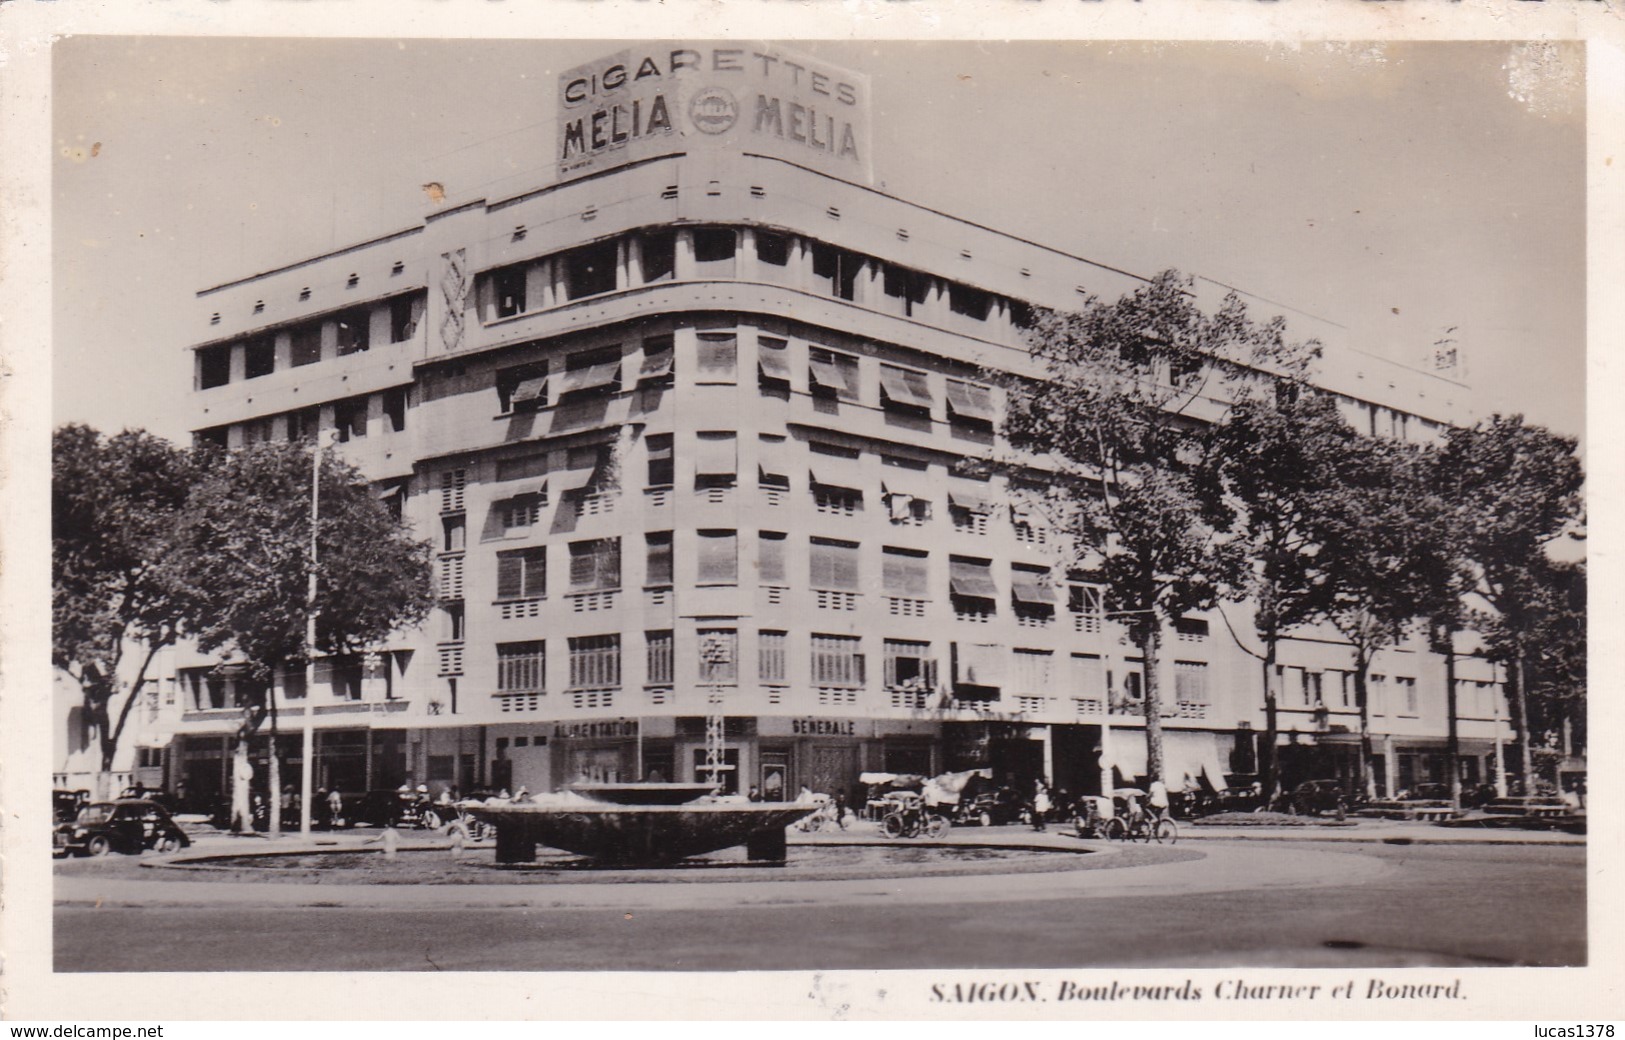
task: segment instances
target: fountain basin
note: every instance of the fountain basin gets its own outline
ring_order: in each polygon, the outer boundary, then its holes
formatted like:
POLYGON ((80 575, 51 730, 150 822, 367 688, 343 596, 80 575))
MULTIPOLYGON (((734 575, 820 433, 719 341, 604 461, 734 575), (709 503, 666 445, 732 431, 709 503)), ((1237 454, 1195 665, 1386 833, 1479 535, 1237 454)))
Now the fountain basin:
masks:
POLYGON ((639 782, 635 783, 589 783, 569 785, 568 790, 594 800, 616 804, 649 806, 686 804, 711 793, 716 785, 704 783, 639 782))
POLYGON ((529 805, 467 806, 469 813, 496 827, 498 863, 533 863, 540 844, 616 865, 660 865, 744 844, 751 860, 783 862, 786 852, 784 828, 817 810, 817 806, 793 803, 717 803, 666 805, 575 804, 567 806, 529 805))

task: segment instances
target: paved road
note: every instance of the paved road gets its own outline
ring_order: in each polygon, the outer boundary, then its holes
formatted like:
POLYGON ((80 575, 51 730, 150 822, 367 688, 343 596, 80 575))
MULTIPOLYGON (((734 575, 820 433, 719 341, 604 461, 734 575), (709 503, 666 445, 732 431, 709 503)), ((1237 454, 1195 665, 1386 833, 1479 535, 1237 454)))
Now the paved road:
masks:
POLYGON ((487 886, 478 900, 445 891, 367 889, 355 904, 330 887, 187 883, 154 901, 111 892, 100 908, 60 884, 55 933, 57 970, 669 970, 922 968, 926 967, 1574 965, 1586 961, 1583 846, 1449 845, 1346 845, 1306 842, 1203 842, 1206 861, 1006 879, 956 879, 962 883, 837 882, 790 885, 635 886, 617 898, 613 887, 487 886), (216 895, 208 905, 184 905, 186 890, 216 895), (1209 882, 1195 892, 1179 883, 1205 874, 1209 882), (251 888, 245 900, 223 899, 228 889, 251 888))

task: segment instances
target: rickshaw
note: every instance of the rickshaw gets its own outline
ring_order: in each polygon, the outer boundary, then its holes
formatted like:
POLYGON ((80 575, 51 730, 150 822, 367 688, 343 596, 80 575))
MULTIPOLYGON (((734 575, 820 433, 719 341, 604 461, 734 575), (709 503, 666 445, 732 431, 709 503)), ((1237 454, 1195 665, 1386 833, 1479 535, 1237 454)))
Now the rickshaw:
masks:
POLYGON ((882 832, 889 838, 916 837, 922 834, 934 839, 942 837, 949 829, 951 824, 947 817, 928 807, 920 794, 896 792, 887 797, 895 806, 881 819, 882 832))

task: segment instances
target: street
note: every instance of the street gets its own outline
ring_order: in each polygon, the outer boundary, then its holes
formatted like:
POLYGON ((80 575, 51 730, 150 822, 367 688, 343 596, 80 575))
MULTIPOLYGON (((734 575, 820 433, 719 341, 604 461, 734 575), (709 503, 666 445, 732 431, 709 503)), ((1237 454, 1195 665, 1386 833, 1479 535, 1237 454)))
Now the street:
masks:
POLYGON ((1191 842, 1204 858, 1175 863, 1075 872, 1064 882, 994 877, 831 884, 592 885, 590 900, 554 887, 540 900, 515 886, 479 886, 486 900, 413 890, 368 888, 359 906, 334 887, 259 885, 257 891, 282 889, 280 906, 268 898, 235 905, 223 898, 238 887, 188 881, 165 889, 216 894, 205 906, 168 896, 139 905, 102 905, 76 897, 56 910, 55 963, 58 971, 669 970, 1099 967, 1578 965, 1586 960, 1584 846, 1226 841, 1191 842), (1205 872, 1212 883, 1194 888, 1178 881, 1205 872))

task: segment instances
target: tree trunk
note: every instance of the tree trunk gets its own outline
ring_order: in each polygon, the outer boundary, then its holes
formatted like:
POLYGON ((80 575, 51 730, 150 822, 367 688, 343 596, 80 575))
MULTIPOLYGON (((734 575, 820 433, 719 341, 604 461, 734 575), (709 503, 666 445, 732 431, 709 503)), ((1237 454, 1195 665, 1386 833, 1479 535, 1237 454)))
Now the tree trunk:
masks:
POLYGON ((1447 717, 1447 752, 1449 789, 1452 808, 1458 811, 1461 807, 1462 790, 1461 786, 1460 751, 1457 686, 1456 680, 1455 627, 1449 624, 1443 634, 1443 647, 1446 669, 1447 717))
POLYGON ((1161 709, 1160 684, 1158 680, 1159 669, 1160 623, 1154 618, 1146 627, 1140 642, 1144 671, 1144 709, 1147 756, 1148 784, 1160 781, 1166 784, 1161 709))
POLYGON ((1360 714, 1360 747, 1358 776, 1361 789, 1367 799, 1375 799, 1375 780, 1372 767, 1372 747, 1367 680, 1368 661, 1364 655, 1356 654, 1355 683, 1356 699, 1360 714))
POLYGON ((1515 723, 1520 751, 1520 763, 1521 773, 1519 793, 1527 797, 1534 793, 1533 763, 1524 659, 1521 648, 1515 653, 1508 675, 1509 685, 1514 687, 1515 723))
POLYGON ((1265 642, 1265 653, 1262 663, 1263 685, 1266 720, 1264 737, 1259 750, 1259 767, 1261 775, 1261 790, 1264 806, 1270 806, 1273 802, 1278 782, 1277 754, 1278 732, 1278 693, 1273 681, 1278 647, 1273 639, 1265 642))
POLYGON ((249 759, 248 736, 240 735, 234 750, 231 778, 231 795, 232 803, 230 828, 233 833, 252 833, 254 829, 250 805, 250 781, 252 768, 249 759))
POLYGON ((274 691, 268 691, 267 697, 271 698, 270 725, 268 736, 268 832, 272 838, 280 837, 282 826, 281 792, 282 788, 278 734, 278 717, 274 699, 274 691))

